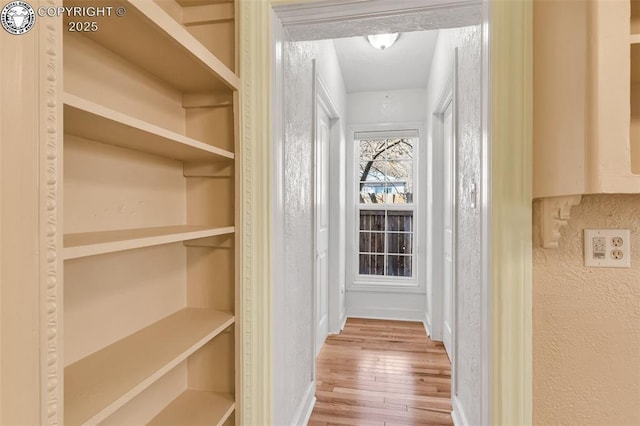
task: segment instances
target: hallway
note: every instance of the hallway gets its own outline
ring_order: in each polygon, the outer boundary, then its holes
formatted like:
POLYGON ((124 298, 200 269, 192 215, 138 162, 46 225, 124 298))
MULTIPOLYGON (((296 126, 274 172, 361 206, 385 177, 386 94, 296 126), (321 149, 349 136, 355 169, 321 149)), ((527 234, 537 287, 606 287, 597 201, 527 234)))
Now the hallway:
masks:
POLYGON ((349 318, 342 334, 328 337, 317 359, 317 401, 310 419, 309 426, 335 424, 362 425, 399 425, 452 424, 450 412, 451 367, 442 343, 431 341, 427 336, 421 323, 415 322, 361 319, 349 318))

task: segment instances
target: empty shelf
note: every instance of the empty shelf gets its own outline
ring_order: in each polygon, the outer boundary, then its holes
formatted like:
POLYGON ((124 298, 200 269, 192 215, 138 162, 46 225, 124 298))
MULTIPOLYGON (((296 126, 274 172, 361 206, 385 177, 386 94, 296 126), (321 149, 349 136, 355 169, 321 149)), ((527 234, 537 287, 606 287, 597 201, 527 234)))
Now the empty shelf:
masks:
POLYGON ((148 426, 171 426, 178 425, 201 426, 222 425, 234 411, 235 404, 232 396, 205 391, 191 390, 187 390, 170 403, 164 410, 151 420, 148 426))
POLYGON ((68 234, 64 235, 64 242, 63 259, 70 259, 127 250, 171 243, 232 233, 234 232, 234 226, 217 228, 204 226, 179 225, 173 226, 142 228, 108 231, 68 234))
POLYGON ((186 308, 155 323, 66 367, 64 371, 65 388, 64 395, 65 424, 71 425, 100 422, 176 366, 233 323, 234 319, 232 314, 208 309, 186 308))
POLYGON ((181 160, 201 160, 234 159, 233 153, 168 130, 105 107, 71 94, 65 93, 64 98, 64 125, 65 133, 100 142, 170 158, 181 160))
MULTIPOLYGON (((153 1, 147 0, 110 1, 114 16, 92 17, 98 24, 99 31, 82 33, 87 37, 119 55, 129 62, 135 64, 184 92, 237 90, 239 86, 239 78, 210 51, 153 1), (115 16, 116 8, 124 8, 125 16, 115 16)), ((69 0, 64 6, 95 6, 94 0, 69 0)))

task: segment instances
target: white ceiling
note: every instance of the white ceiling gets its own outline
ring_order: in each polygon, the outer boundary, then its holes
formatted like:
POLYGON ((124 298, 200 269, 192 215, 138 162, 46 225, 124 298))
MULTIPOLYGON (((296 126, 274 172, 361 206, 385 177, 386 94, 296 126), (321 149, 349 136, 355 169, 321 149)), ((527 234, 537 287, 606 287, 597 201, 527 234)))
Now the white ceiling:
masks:
POLYGON ((424 88, 427 86, 429 72, 438 31, 428 31, 410 32, 402 33, 394 45, 384 50, 379 50, 372 47, 364 37, 356 37, 335 39, 334 43, 345 83, 347 92, 378 91, 424 88))

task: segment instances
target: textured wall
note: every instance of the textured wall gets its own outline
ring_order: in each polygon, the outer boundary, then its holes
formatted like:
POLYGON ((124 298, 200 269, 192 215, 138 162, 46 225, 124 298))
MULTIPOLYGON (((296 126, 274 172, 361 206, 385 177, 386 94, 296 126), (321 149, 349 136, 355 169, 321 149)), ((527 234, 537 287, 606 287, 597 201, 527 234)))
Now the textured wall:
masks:
POLYGON ((534 404, 534 425, 640 425, 640 218, 640 195, 594 195, 583 197, 582 203, 572 209, 570 223, 562 231, 558 249, 541 249, 539 205, 534 203, 534 286, 533 290, 534 404), (585 228, 631 228, 631 269, 587 268, 583 266, 583 232, 585 228))
POLYGON ((313 126, 313 98, 312 94, 313 80, 312 60, 316 58, 331 95, 339 110, 344 111, 346 95, 341 74, 336 68, 337 62, 332 42, 288 42, 284 44, 284 147, 284 209, 280 214, 284 215, 284 252, 274 254, 284 267, 282 280, 274 283, 273 301, 274 307, 274 402, 274 424, 279 426, 292 424, 306 392, 311 384, 313 375, 313 342, 312 338, 313 316, 312 298, 313 280, 313 126))
POLYGON ((285 100, 284 183, 284 253, 279 254, 284 258, 284 281, 274 283, 274 309, 279 311, 278 323, 274 325, 274 387, 274 424, 287 425, 291 423, 295 412, 312 380, 312 298, 313 267, 312 262, 312 179, 312 61, 314 54, 312 43, 297 43, 287 42, 285 46, 284 64, 285 76, 284 90, 285 100))
POLYGON ((457 37, 458 55, 457 126, 457 192, 457 304, 455 308, 457 330, 455 354, 456 362, 457 398, 470 425, 480 424, 481 414, 480 406, 481 378, 481 329, 481 247, 480 243, 481 227, 480 208, 471 206, 470 187, 473 182, 479 188, 480 179, 481 139, 481 35, 480 26, 462 28, 457 37))
MULTIPOLYGON (((443 149, 433 134, 433 113, 437 112, 445 86, 452 71, 454 52, 458 47, 457 132, 457 209, 457 240, 458 252, 457 273, 458 287, 456 352, 457 410, 459 416, 466 418, 470 425, 480 424, 481 346, 480 324, 481 320, 481 248, 480 244, 481 220, 479 207, 472 208, 469 196, 470 185, 474 183, 480 189, 481 121, 481 34, 479 26, 440 31, 435 49, 427 92, 426 103, 428 107, 427 122, 427 157, 430 165, 429 182, 431 191, 426 197, 429 211, 427 249, 430 254, 427 260, 428 277, 427 284, 427 323, 432 327, 439 323, 433 317, 442 315, 441 300, 434 299, 434 286, 439 284, 442 279, 438 265, 443 261, 441 252, 442 242, 442 166, 443 149)), ((441 338, 441 331, 431 328, 430 332, 437 338, 441 338)))

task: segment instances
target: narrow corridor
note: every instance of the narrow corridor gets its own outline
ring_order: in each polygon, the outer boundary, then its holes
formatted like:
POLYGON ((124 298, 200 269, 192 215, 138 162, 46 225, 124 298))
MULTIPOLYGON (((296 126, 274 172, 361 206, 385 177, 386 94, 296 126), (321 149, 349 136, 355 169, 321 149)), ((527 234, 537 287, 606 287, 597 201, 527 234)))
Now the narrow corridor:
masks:
POLYGON ((403 425, 452 424, 450 413, 451 367, 442 343, 431 341, 425 332, 423 325, 417 322, 359 319, 350 318, 341 334, 328 337, 317 359, 317 400, 308 426, 320 426, 337 424, 348 425, 403 425))

